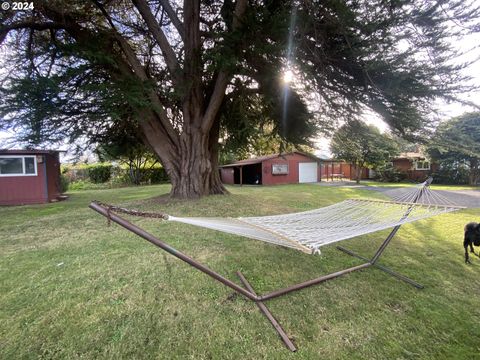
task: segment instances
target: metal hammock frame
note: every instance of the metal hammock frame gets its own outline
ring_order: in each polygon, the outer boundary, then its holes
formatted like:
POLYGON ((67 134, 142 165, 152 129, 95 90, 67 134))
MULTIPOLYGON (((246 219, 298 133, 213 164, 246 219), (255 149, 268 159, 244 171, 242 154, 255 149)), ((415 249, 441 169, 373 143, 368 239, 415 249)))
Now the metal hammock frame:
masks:
MULTIPOLYGON (((92 202, 89 207, 107 218, 109 222, 112 221, 162 249, 170 254, 209 276, 215 280, 232 289, 237 293, 254 302, 264 314, 271 323, 289 350, 296 351, 296 347, 290 339, 285 331, 271 313, 264 303, 269 300, 336 278, 349 273, 370 267, 374 267, 388 274, 413 286, 418 289, 423 289, 424 286, 409 278, 378 263, 379 259, 389 244, 400 228, 402 224, 395 226, 376 251, 372 258, 367 258, 353 252, 341 246, 337 246, 338 250, 364 261, 364 263, 306 281, 273 291, 263 295, 257 295, 252 287, 240 271, 237 271, 237 275, 242 283, 244 287, 242 287, 178 250, 151 234, 114 213, 114 211, 125 212, 125 209, 119 208, 96 202, 92 202)), ((428 180, 421 184, 422 188, 418 192, 411 205, 404 214, 402 219, 408 216, 417 202, 421 197, 426 188, 431 184, 433 178, 429 178, 428 180)), ((134 211, 132 215, 148 214, 134 211)), ((162 214, 154 217, 163 218, 162 214)))

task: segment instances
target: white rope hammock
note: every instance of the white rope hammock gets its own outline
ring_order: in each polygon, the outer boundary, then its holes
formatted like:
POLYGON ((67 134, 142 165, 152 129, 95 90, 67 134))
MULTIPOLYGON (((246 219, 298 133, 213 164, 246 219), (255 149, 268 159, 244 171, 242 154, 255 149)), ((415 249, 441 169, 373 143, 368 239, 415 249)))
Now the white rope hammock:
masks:
POLYGON ((416 189, 389 201, 352 199, 319 209, 298 213, 273 216, 234 218, 186 218, 169 216, 163 213, 150 213, 127 209, 94 201, 90 204, 91 208, 112 221, 153 244, 238 293, 255 302, 272 324, 290 350, 295 351, 295 347, 281 326, 269 311, 264 302, 350 273, 371 267, 375 267, 420 289, 424 286, 378 263, 376 263, 402 224, 453 211, 463 208, 455 205, 447 199, 429 190, 428 186, 433 179, 430 178, 416 189), (245 287, 240 286, 137 226, 114 213, 119 212, 131 215, 156 218, 190 224, 244 236, 295 249, 314 254, 321 246, 346 239, 388 228, 393 227, 372 258, 368 259, 342 247, 336 247, 349 255, 362 259, 364 263, 350 267, 259 296, 240 271, 236 273, 245 287))
POLYGON ((282 215, 253 217, 227 218, 178 217, 168 216, 168 220, 189 224, 255 239, 282 246, 296 249, 308 253, 318 253, 320 247, 328 244, 408 223, 434 216, 458 210, 463 208, 454 204, 444 197, 430 190, 427 185, 423 183, 405 194, 390 201, 358 199, 350 199, 325 207, 309 211, 282 215))

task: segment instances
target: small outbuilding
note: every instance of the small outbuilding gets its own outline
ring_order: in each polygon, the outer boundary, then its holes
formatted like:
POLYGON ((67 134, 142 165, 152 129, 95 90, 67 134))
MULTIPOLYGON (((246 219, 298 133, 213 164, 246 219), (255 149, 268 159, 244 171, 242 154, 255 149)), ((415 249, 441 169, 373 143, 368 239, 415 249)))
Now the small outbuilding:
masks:
POLYGON ((298 183, 311 183, 320 181, 321 177, 321 160, 315 156, 305 153, 296 151, 290 153, 280 154, 276 154, 238 161, 231 164, 221 166, 220 171, 222 182, 226 184, 235 184, 268 185, 298 183))
POLYGON ((15 205, 45 203, 57 200, 61 194, 59 151, 45 150, 0 150, 0 205, 15 205))

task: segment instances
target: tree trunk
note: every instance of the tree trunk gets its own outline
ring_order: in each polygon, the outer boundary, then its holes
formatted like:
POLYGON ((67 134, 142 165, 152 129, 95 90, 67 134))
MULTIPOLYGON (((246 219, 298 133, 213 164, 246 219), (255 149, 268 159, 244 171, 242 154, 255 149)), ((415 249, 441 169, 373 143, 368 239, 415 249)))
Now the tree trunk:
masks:
MULTIPOLYGON (((173 155, 169 161, 162 161, 163 164, 170 178, 172 186, 170 196, 175 198, 188 199, 199 198, 206 195, 219 194, 225 194, 227 191, 221 182, 218 172, 218 162, 217 158, 218 154, 214 149, 210 149, 209 145, 208 136, 195 132, 190 134, 184 133, 180 136, 181 142, 181 148, 179 153, 173 155)), ((161 159, 165 158, 165 154, 158 154, 161 159)))
POLYGON ((199 121, 192 120, 202 117, 201 111, 195 109, 190 111, 184 111, 184 124, 189 124, 173 139, 168 137, 156 117, 150 113, 145 113, 143 120, 139 122, 141 130, 141 137, 146 145, 154 152, 169 176, 172 185, 170 196, 175 198, 188 199, 193 199, 208 195, 229 193, 221 182, 218 170, 218 144, 219 122, 215 121, 209 131, 205 132, 197 125, 199 121))
MULTIPOLYGON (((163 134, 152 131, 148 131, 144 132, 143 140, 153 151, 166 171, 170 179, 172 186, 170 196, 174 198, 187 199, 195 199, 206 195, 223 194, 228 193, 221 181, 218 169, 218 131, 214 125, 209 135, 204 134, 199 128, 187 128, 178 138, 178 144, 173 145, 165 141, 163 134)), ((149 129, 154 129, 154 126, 149 129)))
POLYGON ((359 165, 357 164, 355 167, 356 179, 356 183, 359 184, 360 182, 360 180, 363 168, 359 165))
POLYGON ((478 182, 480 177, 480 163, 478 158, 471 158, 470 161, 470 168, 469 181, 469 185, 477 185, 478 182))

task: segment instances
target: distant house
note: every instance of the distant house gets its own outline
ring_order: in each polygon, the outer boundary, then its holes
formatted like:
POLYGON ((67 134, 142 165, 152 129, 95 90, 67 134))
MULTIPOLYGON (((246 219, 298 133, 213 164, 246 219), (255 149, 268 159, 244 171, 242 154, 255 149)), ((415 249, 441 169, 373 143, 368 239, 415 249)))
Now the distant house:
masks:
POLYGON ((226 184, 247 184, 268 185, 298 183, 310 183, 317 182, 321 179, 320 166, 321 160, 312 155, 296 151, 291 153, 279 154, 275 154, 243 160, 231 164, 220 166, 220 173, 222 182, 226 184))
POLYGON ((432 172, 438 171, 438 164, 431 162, 423 153, 419 152, 406 152, 399 155, 399 156, 392 159, 392 163, 395 168, 399 171, 405 174, 408 179, 416 181, 422 181, 428 177, 432 172))
POLYGON ((55 200, 61 195, 60 178, 60 164, 58 151, 42 150, 0 150, 0 205, 15 205, 41 203, 45 203, 55 200))

